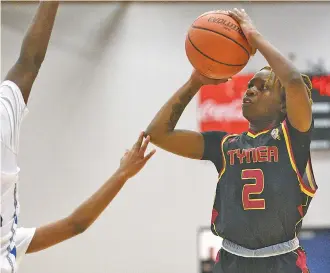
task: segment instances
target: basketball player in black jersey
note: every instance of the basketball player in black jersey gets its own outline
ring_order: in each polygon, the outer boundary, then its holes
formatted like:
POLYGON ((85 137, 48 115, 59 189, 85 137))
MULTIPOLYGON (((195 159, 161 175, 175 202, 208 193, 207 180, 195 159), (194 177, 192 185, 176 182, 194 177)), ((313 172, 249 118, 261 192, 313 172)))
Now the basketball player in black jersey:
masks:
POLYGON ((209 160, 213 162, 219 174, 212 214, 211 227, 214 234, 223 238, 223 245, 218 254, 214 269, 214 273, 308 273, 305 253, 299 245, 297 236, 310 203, 317 188, 315 183, 310 160, 310 150, 311 134, 313 126, 311 104, 311 83, 307 76, 301 75, 291 62, 287 59, 257 31, 245 11, 235 9, 227 13, 239 22, 244 33, 250 44, 264 56, 270 66, 262 69, 249 81, 242 103, 243 114, 250 123, 250 131, 237 135, 231 135, 225 132, 209 132, 201 133, 175 129, 177 123, 186 106, 203 85, 224 83, 226 80, 210 80, 194 71, 190 78, 167 102, 156 115, 146 131, 155 145, 175 154, 194 159, 209 160))

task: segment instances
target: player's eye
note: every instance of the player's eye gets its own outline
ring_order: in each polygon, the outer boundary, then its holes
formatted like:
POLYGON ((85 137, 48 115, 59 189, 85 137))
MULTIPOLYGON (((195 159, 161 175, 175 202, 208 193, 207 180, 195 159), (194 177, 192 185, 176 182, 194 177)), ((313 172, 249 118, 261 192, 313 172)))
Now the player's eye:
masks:
POLYGON ((268 89, 267 86, 264 82, 259 82, 261 83, 257 83, 255 86, 257 90, 261 92, 267 90, 268 89))

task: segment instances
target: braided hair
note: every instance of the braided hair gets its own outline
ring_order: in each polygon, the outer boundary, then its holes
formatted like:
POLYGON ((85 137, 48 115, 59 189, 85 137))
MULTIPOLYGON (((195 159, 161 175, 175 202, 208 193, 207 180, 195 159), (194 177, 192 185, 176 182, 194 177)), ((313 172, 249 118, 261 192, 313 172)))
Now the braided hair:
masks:
MULTIPOLYGON (((279 79, 275 74, 270 66, 266 66, 259 70, 261 71, 266 70, 270 71, 270 73, 267 79, 266 78, 265 87, 268 88, 274 88, 278 83, 280 89, 284 90, 284 86, 281 83, 279 79), (272 74, 274 74, 274 78, 272 80, 272 74)), ((303 74, 301 74, 301 76, 305 84, 306 89, 309 97, 309 100, 311 104, 313 103, 312 98, 312 92, 311 94, 312 88, 312 84, 310 79, 307 75, 303 74)), ((284 95, 283 99, 285 100, 285 92, 284 95)))

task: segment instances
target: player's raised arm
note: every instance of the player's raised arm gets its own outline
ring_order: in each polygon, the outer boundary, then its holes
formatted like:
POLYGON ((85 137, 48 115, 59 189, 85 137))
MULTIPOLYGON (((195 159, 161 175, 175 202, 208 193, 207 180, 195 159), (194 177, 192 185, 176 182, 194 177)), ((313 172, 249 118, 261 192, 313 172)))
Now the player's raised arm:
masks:
POLYGON ((120 165, 116 172, 110 177, 104 185, 87 200, 78 207, 72 214, 65 218, 60 220, 38 228, 28 248, 27 253, 37 252, 62 242, 75 236, 85 231, 100 215, 114 198, 124 185, 126 181, 137 174, 145 165, 155 152, 155 150, 153 150, 146 155, 145 154, 149 142, 149 138, 143 140, 144 133, 141 133, 138 139, 131 149, 132 150, 127 151, 121 160, 120 165))
POLYGON ((182 114, 185 108, 202 86, 206 84, 217 84, 228 80, 214 80, 208 79, 202 76, 195 71, 194 71, 191 77, 163 106, 158 112, 147 128, 146 132, 151 138, 151 142, 163 149, 175 154, 194 159, 201 159, 204 151, 204 142, 202 134, 198 132, 192 131, 175 129, 176 125, 182 114))
POLYGON ((305 132, 310 129, 312 120, 312 110, 310 100, 308 93, 308 89, 311 88, 309 80, 305 81, 297 68, 293 65, 291 61, 286 58, 270 43, 257 31, 246 12, 244 10, 233 9, 235 10, 228 13, 232 16, 239 22, 244 33, 251 45, 257 49, 265 58, 278 77, 285 90, 286 98, 286 106, 287 116, 292 126, 300 132, 305 132))
POLYGON ((16 62, 7 75, 5 79, 14 82, 21 90, 25 103, 27 103, 32 86, 35 80, 46 54, 47 49, 54 23, 59 3, 58 1, 42 1, 39 6, 38 10, 24 38, 21 48, 20 54, 16 62))

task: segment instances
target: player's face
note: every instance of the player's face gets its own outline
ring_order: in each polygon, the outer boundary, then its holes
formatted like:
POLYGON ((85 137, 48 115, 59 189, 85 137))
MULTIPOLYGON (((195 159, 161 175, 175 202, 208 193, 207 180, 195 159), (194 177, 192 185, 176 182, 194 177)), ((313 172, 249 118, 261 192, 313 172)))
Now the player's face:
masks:
POLYGON ((242 107, 243 114, 245 118, 251 122, 269 121, 270 123, 279 118, 281 114, 282 102, 281 92, 280 88, 276 88, 273 84, 274 80, 274 74, 270 71, 266 70, 262 70, 254 75, 248 84, 247 90, 243 98, 242 107))

